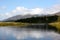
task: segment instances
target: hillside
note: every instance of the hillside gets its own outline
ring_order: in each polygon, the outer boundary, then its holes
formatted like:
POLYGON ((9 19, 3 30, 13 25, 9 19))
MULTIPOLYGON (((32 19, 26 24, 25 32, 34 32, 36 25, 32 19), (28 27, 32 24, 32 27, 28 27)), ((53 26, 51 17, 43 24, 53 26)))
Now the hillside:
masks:
POLYGON ((54 26, 58 29, 59 34, 60 32, 60 12, 57 12, 59 13, 54 14, 58 16, 57 20, 54 22, 48 24, 54 26))
POLYGON ((5 19, 1 21, 6 22, 14 22, 14 21, 26 18, 30 18, 34 16, 35 17, 39 15, 34 15, 28 14, 26 15, 18 15, 5 19))
MULTIPOLYGON (((47 24, 55 27, 59 30, 57 31, 60 32, 60 12, 56 13, 52 15, 46 15, 42 16, 34 15, 25 15, 23 16, 19 15, 9 18, 3 21, 6 22, 13 22, 18 23, 16 22, 27 23, 47 23, 47 24)), ((15 24, 14 23, 14 25, 15 25, 15 24)))
POLYGON ((45 22, 49 23, 54 22, 58 19, 58 16, 56 15, 52 15, 54 16, 45 16, 39 17, 41 16, 36 17, 26 18, 17 20, 14 22, 18 22, 29 23, 47 23, 45 22))
POLYGON ((28 23, 49 23, 47 24, 55 27, 56 27, 59 33, 60 33, 60 12, 56 13, 54 15, 50 16, 45 16, 39 17, 41 16, 35 17, 28 18, 16 20, 15 22, 19 22, 28 23))

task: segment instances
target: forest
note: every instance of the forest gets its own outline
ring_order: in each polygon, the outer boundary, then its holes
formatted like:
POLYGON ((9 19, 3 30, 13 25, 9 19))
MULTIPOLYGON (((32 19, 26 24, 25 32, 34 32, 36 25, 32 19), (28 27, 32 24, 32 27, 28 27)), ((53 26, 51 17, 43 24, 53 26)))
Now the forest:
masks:
POLYGON ((44 16, 40 17, 42 16, 36 17, 27 18, 23 19, 17 20, 14 22, 18 22, 29 23, 48 23, 55 22, 58 18, 58 16, 56 15, 52 16, 44 16))

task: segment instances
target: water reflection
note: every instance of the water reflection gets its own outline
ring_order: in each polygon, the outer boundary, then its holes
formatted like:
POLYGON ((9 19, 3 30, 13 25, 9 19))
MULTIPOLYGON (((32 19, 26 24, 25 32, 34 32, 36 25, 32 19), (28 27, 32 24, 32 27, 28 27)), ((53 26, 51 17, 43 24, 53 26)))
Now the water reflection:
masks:
POLYGON ((60 38, 60 35, 59 34, 53 31, 45 31, 32 29, 22 28, 18 28, 6 27, 0 27, 0 40, 60 40, 59 36, 60 38))

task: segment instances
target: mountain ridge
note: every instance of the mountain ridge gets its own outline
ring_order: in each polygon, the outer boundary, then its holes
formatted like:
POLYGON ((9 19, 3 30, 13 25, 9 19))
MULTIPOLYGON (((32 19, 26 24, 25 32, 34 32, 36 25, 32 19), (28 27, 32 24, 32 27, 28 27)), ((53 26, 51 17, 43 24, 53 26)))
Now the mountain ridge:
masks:
POLYGON ((29 14, 25 15, 17 15, 3 20, 4 21, 14 21, 27 18, 35 17, 39 17, 50 16, 54 16, 55 15, 60 16, 60 12, 58 12, 58 13, 45 15, 39 15, 37 14, 33 15, 29 14))

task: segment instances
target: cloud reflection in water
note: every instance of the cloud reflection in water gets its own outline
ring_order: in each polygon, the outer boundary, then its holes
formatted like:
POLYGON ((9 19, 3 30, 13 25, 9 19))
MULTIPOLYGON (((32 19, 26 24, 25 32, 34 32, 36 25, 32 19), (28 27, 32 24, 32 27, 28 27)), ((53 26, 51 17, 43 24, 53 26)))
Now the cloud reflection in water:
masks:
POLYGON ((9 40, 7 39, 11 40, 9 39, 14 40, 25 40, 23 39, 28 40, 35 40, 33 39, 38 40, 60 40, 59 36, 60 38, 60 34, 58 34, 52 31, 48 32, 49 31, 44 32, 46 31, 35 30, 31 29, 28 29, 24 28, 26 29, 22 28, 24 29, 19 28, 15 28, 5 27, 0 27, 0 39, 3 40, 4 39, 5 40, 9 40))

